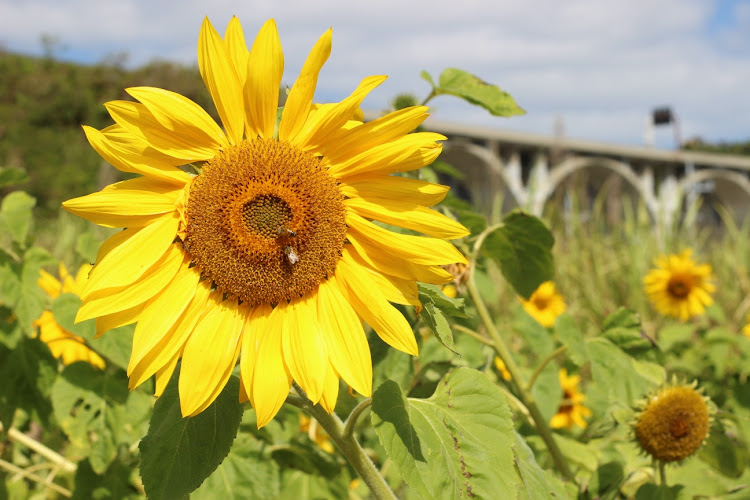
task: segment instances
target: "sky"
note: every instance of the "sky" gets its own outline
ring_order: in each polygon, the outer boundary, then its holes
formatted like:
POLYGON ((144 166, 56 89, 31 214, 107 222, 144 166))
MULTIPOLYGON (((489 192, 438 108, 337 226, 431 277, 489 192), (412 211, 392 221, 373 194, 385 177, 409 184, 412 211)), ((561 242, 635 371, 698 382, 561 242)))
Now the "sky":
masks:
MULTIPOLYGON (((447 95, 431 100, 433 119, 486 127, 552 134, 560 121, 565 136, 643 146, 645 123, 653 107, 671 106, 679 121, 682 140, 698 137, 710 142, 750 140, 750 0, 736 1, 684 0, 516 0, 379 0, 373 3, 354 0, 180 0, 0 0, 0 46, 10 51, 34 54, 43 53, 42 36, 55 41, 54 54, 59 58, 84 63, 100 62, 126 52, 128 67, 159 59, 197 65, 196 47, 199 28, 206 15, 221 34, 232 15, 239 17, 249 44, 266 18, 276 19, 285 55, 284 83, 292 85, 312 45, 325 30, 333 26, 333 51, 319 78, 316 101, 332 102, 346 97, 366 75, 387 74, 390 78, 367 97, 362 108, 375 111, 385 109, 396 94, 406 92, 424 99, 431 89, 419 74, 425 69, 437 79, 443 68, 456 67, 472 73, 510 93, 528 114, 511 118, 491 117, 486 111, 447 95)), ((673 127, 658 127, 655 137, 657 147, 675 148, 673 127)))

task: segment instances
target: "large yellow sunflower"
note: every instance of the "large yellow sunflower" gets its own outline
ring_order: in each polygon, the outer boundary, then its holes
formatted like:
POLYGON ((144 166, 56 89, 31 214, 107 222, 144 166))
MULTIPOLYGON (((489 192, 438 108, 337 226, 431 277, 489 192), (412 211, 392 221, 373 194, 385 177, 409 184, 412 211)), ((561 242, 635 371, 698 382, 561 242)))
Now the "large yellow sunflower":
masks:
POLYGON ((545 327, 550 327, 554 326, 556 320, 566 309, 566 304, 562 295, 557 292, 553 281, 547 281, 540 284, 538 287, 527 300, 520 298, 524 310, 540 324, 545 327))
MULTIPOLYGON (((86 344, 85 340, 62 327, 56 320, 51 311, 45 310, 38 319, 34 321, 33 325, 39 328, 39 339, 47 344, 53 356, 57 359, 61 359, 64 365, 68 365, 78 361, 84 361, 99 369, 104 369, 105 363, 103 359, 86 344)), ((72 293, 80 296, 90 270, 91 266, 87 264, 82 265, 74 278, 69 272, 61 261, 58 272, 60 279, 41 269, 37 284, 52 300, 58 297, 63 293, 72 293)))
POLYGON ((713 300, 710 294, 714 292, 715 288, 711 281, 712 267, 708 264, 698 264, 691 259, 692 249, 687 249, 678 254, 663 255, 655 260, 657 268, 650 271, 644 278, 644 287, 649 299, 657 311, 662 315, 675 317, 683 321, 702 314, 707 306, 712 304, 713 300))
POLYGON ((447 240, 467 236, 465 227, 426 206, 442 201, 448 187, 392 175, 429 165, 440 153, 441 134, 411 132, 428 116, 426 106, 403 109, 367 123, 361 121, 360 103, 385 77, 366 77, 349 97, 335 104, 312 104, 318 75, 331 50, 331 29, 324 33, 313 47, 281 111, 277 107, 284 57, 274 20, 266 21, 248 52, 239 20, 232 18, 222 39, 206 18, 197 41, 200 72, 222 119, 222 130, 199 105, 176 93, 148 87, 126 89, 139 102, 115 101, 105 104, 116 124, 102 130, 83 127, 92 147, 117 168, 143 176, 108 186, 100 192, 67 201, 64 208, 103 226, 127 228, 104 242, 85 290, 77 321, 96 317, 98 332, 137 321, 128 373, 131 389, 155 374, 157 395, 161 393, 181 357, 179 388, 182 415, 199 414, 219 395, 240 356, 241 392, 256 409, 259 427, 273 418, 296 380, 311 401, 333 411, 341 378, 360 394, 371 395, 372 366, 363 320, 389 345, 415 355, 418 348, 407 320, 391 303, 419 306, 416 281, 443 284, 453 279, 441 266, 466 260, 447 240), (372 220, 424 233, 422 237, 391 232, 372 220), (194 163, 199 174, 190 176, 177 166, 194 163))

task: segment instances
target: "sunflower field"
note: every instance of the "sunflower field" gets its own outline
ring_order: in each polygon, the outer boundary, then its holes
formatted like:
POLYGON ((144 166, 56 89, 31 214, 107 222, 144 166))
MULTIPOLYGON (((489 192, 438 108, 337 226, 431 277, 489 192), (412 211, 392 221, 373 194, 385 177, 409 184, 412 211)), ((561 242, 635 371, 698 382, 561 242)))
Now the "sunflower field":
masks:
POLYGON ((148 86, 126 88, 128 98, 106 102, 107 125, 84 125, 82 133, 106 166, 105 187, 64 200, 59 215, 40 217, 37 199, 22 189, 34 174, 12 166, 0 171, 0 498, 17 499, 246 499, 637 499, 749 499, 750 374, 750 236, 727 216, 720 237, 686 220, 657 232, 640 205, 627 206, 622 224, 612 228, 596 207, 586 216, 562 217, 551 205, 541 219, 519 209, 487 219, 440 182, 457 171, 439 160, 444 136, 421 129, 431 99, 452 95, 504 118, 524 113, 508 93, 454 67, 444 70, 424 99, 401 97, 391 111, 366 122, 360 105, 385 76, 365 77, 342 102, 318 104, 313 99, 320 71, 331 53, 331 29, 318 38, 292 88, 280 96, 284 58, 275 22, 269 19, 252 41, 233 17, 222 36, 206 18, 198 36, 199 71, 215 110, 172 90, 148 86))

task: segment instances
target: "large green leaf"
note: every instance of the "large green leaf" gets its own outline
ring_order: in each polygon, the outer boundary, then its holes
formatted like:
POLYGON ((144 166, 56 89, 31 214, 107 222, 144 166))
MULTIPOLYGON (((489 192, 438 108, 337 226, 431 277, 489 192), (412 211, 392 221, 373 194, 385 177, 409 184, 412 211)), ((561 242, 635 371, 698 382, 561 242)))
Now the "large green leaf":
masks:
POLYGON ((554 274, 554 265, 551 249, 554 243, 554 238, 542 221, 532 215, 516 210, 507 215, 499 227, 487 235, 482 247, 483 254, 495 261, 505 277, 511 284, 519 295, 525 298, 529 297, 541 283, 552 279, 554 274))
MULTIPOLYGON (((53 386, 51 398, 55 416, 60 426, 70 440, 69 454, 76 459, 88 457, 92 469, 98 474, 102 474, 110 465, 117 455, 117 444, 114 427, 110 422, 114 408, 124 406, 129 396, 126 377, 123 371, 101 371, 84 362, 78 362, 66 367, 53 386)), ((136 415, 131 415, 134 421, 138 419, 136 415)))
POLYGON ((510 413, 504 395, 484 374, 468 368, 459 368, 447 373, 430 399, 406 398, 394 382, 388 381, 381 385, 373 395, 372 420, 381 443, 408 485, 425 498, 431 499, 482 498, 514 498, 520 482, 515 470, 513 450, 515 439, 510 413))
POLYGON ((230 452, 214 473, 209 476, 201 486, 190 495, 191 500, 212 500, 218 498, 230 500, 251 499, 263 500, 278 498, 280 486, 279 475, 279 468, 275 461, 268 459, 260 450, 259 442, 247 434, 239 434, 230 452))
POLYGON ((463 99, 474 105, 481 106, 495 116, 507 117, 526 114, 524 110, 518 106, 512 96, 495 85, 485 82, 476 76, 465 71, 455 68, 447 68, 440 74, 439 85, 435 85, 434 81, 428 73, 422 71, 422 77, 431 84, 435 95, 453 95, 463 99))
POLYGON ((556 319, 555 332, 562 344, 567 347, 567 355, 577 366, 581 366, 586 362, 587 358, 586 347, 582 333, 575 320, 569 315, 564 313, 556 319))
POLYGON ((48 395, 57 375, 57 362, 52 356, 47 346, 37 339, 23 337, 14 350, 8 350, 0 344, 0 412, 0 420, 6 429, 9 428, 16 409, 21 407, 29 414, 35 414, 41 419, 46 422, 51 410, 48 395))
POLYGON ((213 403, 205 410, 194 417, 181 417, 178 389, 178 377, 175 373, 163 394, 156 403, 147 434, 140 443, 142 460, 141 475, 147 495, 152 500, 180 498, 195 490, 213 473, 228 454, 235 438, 242 417, 243 407, 238 403, 239 379, 233 376, 213 403))
POLYGON ((13 241, 25 248, 27 237, 32 224, 32 210, 36 203, 36 199, 22 191, 16 191, 5 196, 0 205, 0 228, 4 231, 8 231, 11 236, 13 241))
POLYGON ((550 472, 543 469, 538 465, 531 450, 521 436, 514 432, 515 438, 514 446, 515 456, 515 461, 521 481, 518 488, 518 500, 524 500, 547 499, 561 499, 574 498, 574 495, 569 494, 566 490, 562 482, 550 472))

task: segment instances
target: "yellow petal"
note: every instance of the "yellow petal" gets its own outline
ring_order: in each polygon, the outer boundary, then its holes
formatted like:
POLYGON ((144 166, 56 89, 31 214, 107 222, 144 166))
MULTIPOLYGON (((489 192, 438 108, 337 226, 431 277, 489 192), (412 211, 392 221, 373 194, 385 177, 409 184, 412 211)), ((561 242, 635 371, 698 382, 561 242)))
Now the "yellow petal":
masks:
POLYGON ((418 347, 411 328, 408 322, 400 312, 388 302, 368 273, 353 260, 344 255, 337 264, 336 277, 341 291, 360 317, 367 321, 376 333, 387 343, 397 349, 413 355, 417 355, 418 347))
POLYGON ((156 372, 155 377, 156 381, 154 394, 157 398, 161 396, 166 388, 173 374, 180 357, 178 353, 165 365, 156 372))
POLYGON ((471 234, 463 225, 438 212, 409 201, 396 201, 374 198, 353 198, 344 201, 345 206, 361 216, 396 226, 420 232, 437 238, 448 239, 457 239, 471 234))
POLYGON ((275 308, 270 316, 266 330, 262 332, 257 344, 257 351, 252 389, 253 405, 256 411, 258 428, 265 426, 276 414, 288 396, 292 381, 292 377, 284 362, 282 346, 283 319, 284 315, 281 311, 287 307, 280 305, 275 308), (263 374, 262 378, 256 374, 263 374))
POLYGON ((124 181, 111 185, 99 192, 68 200, 62 203, 63 207, 70 212, 102 226, 115 228, 120 227, 141 227, 149 224, 170 212, 174 212, 176 196, 180 189, 171 184, 158 183, 145 178, 139 178, 128 181, 124 181))
POLYGON ((205 315, 199 320, 185 346, 183 354, 179 383, 180 405, 183 416, 193 416, 204 410, 216 399, 230 377, 238 356, 240 347, 240 337, 245 318, 239 315, 237 299, 220 302, 209 302, 209 308, 205 315))
POLYGON ((367 95, 387 78, 386 76, 372 76, 364 79, 353 93, 339 103, 323 108, 314 114, 291 142, 305 150, 314 150, 327 143, 328 136, 339 131, 344 124, 348 121, 367 95), (325 112, 320 111, 325 108, 325 112))
POLYGON ((212 159, 220 148, 228 146, 226 138, 221 130, 209 115, 199 106, 185 97, 165 90, 148 88, 127 89, 135 98, 146 100, 150 105, 154 95, 161 97, 161 107, 153 106, 149 109, 146 105, 127 101, 112 101, 104 104, 114 120, 136 138, 169 156, 182 159, 186 162, 212 159))
POLYGON ((350 226, 347 235, 355 234, 363 245, 389 250, 395 258, 407 260, 416 264, 431 265, 443 265, 455 263, 467 263, 466 258, 449 242, 440 239, 395 233, 376 225, 353 213, 348 210, 345 222, 350 226))
POLYGON ((180 244, 172 244, 162 258, 153 265, 141 278, 131 285, 106 289, 93 293, 85 299, 76 316, 76 323, 92 318, 126 310, 143 303, 160 291, 170 282, 178 270, 185 254, 180 244))
POLYGON ((414 170, 431 164, 439 155, 443 146, 435 142, 446 138, 440 134, 428 132, 417 132, 374 147, 341 162, 331 163, 329 173, 336 178, 344 180, 346 177, 363 174, 389 174, 414 170))
POLYGON ((206 280, 198 283, 194 296, 179 319, 159 341, 135 366, 128 368, 129 376, 129 389, 133 389, 145 381, 164 367, 176 356, 181 353, 187 340, 199 319, 203 316, 210 293, 211 283, 206 280))
POLYGON ((244 130, 244 107, 241 82, 226 46, 221 37, 206 17, 202 24, 199 36, 198 47, 198 55, 199 69, 204 82, 212 97, 226 131, 230 143, 236 145, 241 142, 244 130))
POLYGON ((139 152, 134 152, 122 147, 112 140, 102 131, 86 126, 82 126, 89 142, 99 155, 116 168, 124 172, 141 174, 155 180, 183 186, 189 179, 189 175, 170 163, 164 161, 157 155, 153 154, 149 155, 147 150, 152 149, 144 143, 139 152))
MULTIPOLYGON (((245 388, 253 388, 256 359, 258 354, 258 347, 261 339, 264 335, 269 325, 272 309, 269 304, 261 304, 253 309, 247 317, 247 323, 243 332, 242 343, 242 348, 240 360, 241 380, 245 388)), ((252 405, 255 406, 253 390, 245 392, 252 405)))
POLYGON ((236 73, 240 79, 241 86, 244 87, 246 76, 246 71, 248 59, 248 51, 243 31, 239 20, 236 16, 232 16, 225 32, 224 39, 229 56, 236 73))
POLYGON ((391 141, 403 136, 416 128, 429 116, 427 112, 429 108, 425 106, 415 106, 396 111, 384 116, 342 132, 331 138, 330 147, 326 147, 325 154, 332 163, 338 163, 362 153, 374 147, 391 141))
MULTIPOLYGON (((369 397, 372 389, 372 361, 366 336, 360 319, 342 294, 334 276, 320 285, 318 291, 318 313, 321 324, 325 332, 324 336, 327 345, 330 362, 343 379, 358 392, 369 397)), ((338 393, 338 381, 336 387, 338 393)))
POLYGON ((450 188, 446 186, 416 179, 387 175, 359 175, 353 177, 349 177, 340 184, 339 188, 344 195, 350 198, 357 197, 399 201, 408 201, 425 206, 430 206, 438 203, 444 199, 450 188))
POLYGON ((280 141, 292 141, 305 123, 311 107, 318 76, 320 70, 330 55, 331 47, 332 30, 328 29, 316 43, 303 66, 299 77, 291 89, 287 99, 280 124, 279 137, 280 141))
POLYGON ((50 297, 53 299, 57 298, 60 294, 62 290, 62 283, 56 278, 54 276, 43 270, 40 270, 40 276, 37 281, 37 285, 50 297))
POLYGON ((282 338, 282 345, 284 353, 284 360, 292 376, 306 393, 307 397, 314 403, 318 402, 322 394, 328 362, 328 356, 327 347, 317 312, 317 306, 314 294, 308 294, 298 299, 293 299, 285 309, 284 318, 284 328, 282 338))
POLYGON ((379 272, 369 265, 349 245, 344 247, 343 253, 347 254, 347 258, 351 258, 365 270, 369 273, 371 277, 389 302, 405 305, 412 305, 416 307, 418 314, 422 307, 418 294, 418 289, 416 281, 401 278, 379 272))
POLYGON ((103 334, 110 330, 136 322, 146 303, 143 303, 128 309, 96 318, 96 334, 94 338, 96 339, 100 338, 103 334))
POLYGON ((135 281, 159 259, 164 255, 176 236, 179 219, 174 213, 166 215, 143 228, 111 251, 99 262, 91 273, 85 288, 86 296, 100 289, 129 285, 135 281))
POLYGON ((335 409, 336 404, 339 391, 339 378, 331 364, 329 363, 324 382, 324 388, 321 395, 320 404, 330 415, 335 409))
POLYGON ((249 138, 259 136, 265 138, 271 138, 275 127, 278 104, 278 97, 284 66, 284 60, 280 40, 274 19, 270 19, 263 26, 256 37, 250 52, 246 72, 245 101, 245 112, 248 119, 249 138))
POLYGON ((200 277, 200 272, 190 267, 190 257, 186 254, 180 269, 172 280, 162 291, 147 302, 137 324, 134 334, 130 361, 128 367, 128 375, 130 375, 135 365, 139 363, 147 353, 151 351, 173 327, 180 319, 185 310, 194 297, 200 277))

